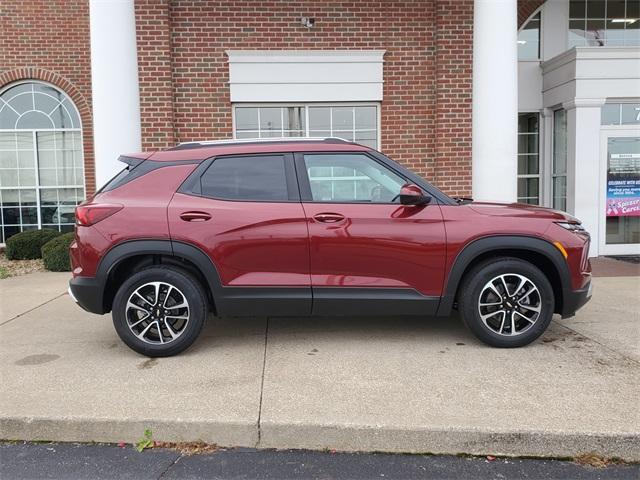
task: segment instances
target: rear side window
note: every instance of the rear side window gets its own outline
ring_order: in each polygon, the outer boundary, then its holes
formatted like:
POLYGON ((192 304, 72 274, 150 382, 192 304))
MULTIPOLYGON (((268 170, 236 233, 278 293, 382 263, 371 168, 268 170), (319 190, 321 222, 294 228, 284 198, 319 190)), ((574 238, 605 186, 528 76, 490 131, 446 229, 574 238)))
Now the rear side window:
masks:
POLYGON ((216 159, 201 177, 201 192, 203 196, 229 200, 260 201, 289 201, 289 196, 284 156, 280 155, 268 156, 224 157, 216 159))
POLYGON ((104 192, 112 190, 126 182, 126 177, 131 173, 131 167, 128 166, 122 170, 115 176, 104 185, 100 190, 100 192, 104 192))

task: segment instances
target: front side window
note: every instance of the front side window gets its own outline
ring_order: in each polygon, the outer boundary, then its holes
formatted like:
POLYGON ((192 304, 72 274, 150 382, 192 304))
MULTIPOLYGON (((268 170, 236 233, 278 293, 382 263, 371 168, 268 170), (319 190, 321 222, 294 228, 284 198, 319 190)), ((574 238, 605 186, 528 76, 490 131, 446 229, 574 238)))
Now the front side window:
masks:
POLYGON ((553 202, 553 208, 564 211, 566 211, 567 165, 567 116, 565 110, 561 109, 554 111, 553 122, 553 137, 552 180, 553 202))
POLYGON ((401 188, 406 183, 404 179, 369 157, 361 154, 313 154, 304 156, 304 162, 310 185, 312 200, 316 202, 356 202, 389 203, 396 201, 401 188))
POLYGON ((640 0, 570 0, 569 11, 569 48, 576 46, 640 46, 640 0))
POLYGON ((85 198, 82 134, 78 111, 69 97, 54 86, 33 82, 12 86, 0 94, 0 243, 20 231, 41 228, 49 228, 61 231, 73 231, 75 206, 85 198))
POLYGON ((540 57, 540 38, 541 14, 539 11, 537 14, 530 18, 518 33, 518 37, 517 41, 518 47, 518 60, 538 60, 540 57))
POLYGON ((341 105, 244 106, 240 105, 234 107, 234 138, 312 137, 339 137, 377 149, 379 142, 377 105, 352 105, 345 104, 341 105))
POLYGON ((518 117, 518 202, 533 204, 540 204, 540 174, 539 151, 539 117, 538 113, 520 113, 518 117))
POLYGON ((217 158, 206 171, 201 178, 201 189, 202 195, 218 199, 229 200, 275 202, 287 201, 289 199, 285 169, 285 158, 280 155, 269 156, 225 157, 217 158))

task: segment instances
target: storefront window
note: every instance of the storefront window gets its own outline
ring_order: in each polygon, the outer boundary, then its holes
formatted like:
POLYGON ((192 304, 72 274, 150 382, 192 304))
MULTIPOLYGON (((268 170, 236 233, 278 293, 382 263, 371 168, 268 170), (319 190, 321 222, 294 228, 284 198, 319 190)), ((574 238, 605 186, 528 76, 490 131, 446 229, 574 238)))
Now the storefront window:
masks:
POLYGON ((539 154, 539 113, 520 113, 518 119, 518 202, 523 203, 536 204, 540 204, 540 177, 539 154))
POLYGON ((79 116, 76 107, 64 93, 54 87, 39 83, 30 82, 16 85, 4 91, 0 97, 0 243, 4 243, 9 237, 21 231, 40 228, 50 228, 62 231, 72 231, 74 223, 74 208, 85 197, 82 139, 79 116))
POLYGON ((518 45, 518 60, 538 60, 540 57, 540 35, 541 15, 539 11, 535 16, 531 17, 518 33, 518 37, 517 41, 518 45))
POLYGON ((235 113, 234 134, 236 138, 302 137, 339 137, 377 149, 379 144, 378 117, 377 105, 346 105, 339 105, 246 106, 235 106, 235 113))
POLYGON ((570 0, 569 18, 569 48, 576 46, 640 46, 640 0, 570 0))
POLYGON ((640 137, 609 137, 607 144, 607 193, 606 216, 606 244, 633 244, 640 243, 640 137))
POLYGON ((566 211, 567 162, 567 122, 566 111, 562 109, 554 111, 553 140, 552 193, 553 191, 553 208, 564 211, 566 211))

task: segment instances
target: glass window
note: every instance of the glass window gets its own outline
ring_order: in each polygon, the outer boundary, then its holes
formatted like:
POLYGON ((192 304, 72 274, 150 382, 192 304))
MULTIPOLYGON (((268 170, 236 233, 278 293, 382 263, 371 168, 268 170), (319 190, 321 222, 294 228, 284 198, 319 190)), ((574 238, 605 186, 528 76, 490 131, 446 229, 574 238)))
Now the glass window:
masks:
POLYGON ((640 243, 640 137, 609 137, 607 143, 607 183, 606 216, 606 244, 635 244, 640 243))
POLYGON ((357 202, 388 203, 396 201, 401 188, 407 181, 377 162, 365 155, 357 154, 314 154, 303 156, 310 184, 313 202, 357 202))
POLYGON ((540 188, 539 143, 539 113, 520 113, 518 117, 518 202, 523 203, 536 204, 540 204, 540 188))
POLYGON ((374 148, 378 148, 379 139, 378 128, 378 105, 346 105, 324 106, 309 105, 303 106, 243 106, 239 105, 235 107, 235 121, 234 130, 235 138, 244 139, 252 138, 287 137, 338 137, 374 148))
POLYGON ((609 137, 607 141, 607 202, 606 211, 607 221, 606 240, 607 244, 640 243, 640 137, 609 137))
POLYGON ((640 125, 640 103, 608 103, 603 106, 601 112, 601 121, 602 125, 640 125))
POLYGON ((553 208, 565 211, 567 207, 566 202, 567 168, 567 122, 566 111, 562 109, 554 111, 553 142, 552 190, 553 194, 553 208))
POLYGON ((569 17, 569 48, 576 46, 640 46, 640 0, 570 0, 569 17))
POLYGON ((0 244, 12 235, 24 230, 44 227, 65 231, 73 229, 74 219, 74 207, 84 199, 84 165, 80 119, 76 108, 70 99, 63 92, 52 86, 34 82, 13 85, 0 94, 0 244))
POLYGON ((261 201, 267 202, 276 201, 285 201, 289 199, 286 179, 284 157, 280 156, 250 156, 246 157, 225 157, 216 159, 203 175, 201 179, 201 185, 202 195, 219 199, 236 200, 261 201))
POLYGON ((530 18, 518 33, 518 37, 517 41, 518 45, 518 60, 536 60, 540 58, 540 37, 541 15, 539 11, 536 15, 530 18))

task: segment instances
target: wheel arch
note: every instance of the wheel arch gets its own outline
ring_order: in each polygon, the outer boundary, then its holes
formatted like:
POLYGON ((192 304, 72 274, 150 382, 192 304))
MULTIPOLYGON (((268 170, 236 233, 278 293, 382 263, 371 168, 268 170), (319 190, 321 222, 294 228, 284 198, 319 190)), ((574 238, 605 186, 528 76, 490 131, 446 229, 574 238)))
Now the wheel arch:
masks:
POLYGON ((143 239, 123 242, 110 249, 100 262, 96 274, 96 278, 103 286, 103 297, 101 302, 105 313, 110 311, 115 294, 122 280, 133 271, 146 266, 158 264, 175 266, 192 274, 200 282, 207 293, 209 302, 212 309, 216 313, 215 297, 221 286, 220 279, 216 267, 208 256, 199 248, 190 244, 163 239, 143 239))
POLYGON ((475 265, 489 258, 502 257, 514 257, 530 262, 542 270, 549 280, 554 291, 555 303, 554 311, 558 313, 562 312, 564 292, 571 290, 570 279, 570 273, 565 259, 558 249, 551 243, 541 238, 526 236, 499 235, 479 238, 469 243, 459 252, 454 261, 445 282, 444 292, 438 310, 437 316, 449 316, 454 305, 462 279, 475 265))

